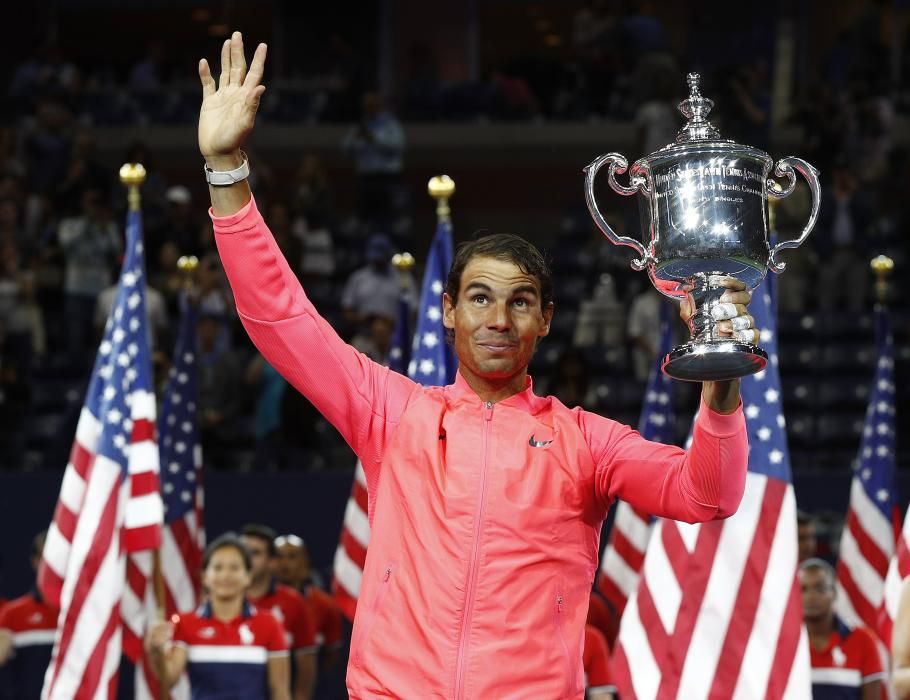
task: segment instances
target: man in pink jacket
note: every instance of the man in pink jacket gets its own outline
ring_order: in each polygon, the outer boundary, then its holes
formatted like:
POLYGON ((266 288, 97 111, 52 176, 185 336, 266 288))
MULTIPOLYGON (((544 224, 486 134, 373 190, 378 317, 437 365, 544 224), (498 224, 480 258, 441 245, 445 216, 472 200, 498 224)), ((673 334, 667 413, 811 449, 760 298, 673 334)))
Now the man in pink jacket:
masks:
MULTIPOLYGON (((548 334, 553 312, 552 285, 545 261, 535 248, 516 236, 490 235, 459 247, 443 298, 444 324, 451 334, 460 365, 454 385, 427 388, 374 363, 343 342, 310 303, 260 216, 245 180, 250 167, 239 148, 254 125, 267 47, 260 43, 248 71, 239 32, 223 45, 218 87, 204 59, 198 66, 203 89, 198 138, 210 187, 216 241, 246 330, 263 355, 335 425, 362 460, 368 484, 371 537, 353 635, 347 682, 351 698, 583 698, 582 655, 586 609, 597 564, 600 529, 610 503, 617 497, 657 515, 696 523, 734 514, 744 490, 748 445, 737 382, 706 383, 690 450, 648 442, 627 426, 533 393, 527 367, 539 340, 548 334)), ((717 322, 719 331, 756 342, 758 335, 746 310, 750 295, 731 279, 726 294, 728 318, 717 322)), ((694 307, 686 301, 680 314, 687 320, 694 307)))

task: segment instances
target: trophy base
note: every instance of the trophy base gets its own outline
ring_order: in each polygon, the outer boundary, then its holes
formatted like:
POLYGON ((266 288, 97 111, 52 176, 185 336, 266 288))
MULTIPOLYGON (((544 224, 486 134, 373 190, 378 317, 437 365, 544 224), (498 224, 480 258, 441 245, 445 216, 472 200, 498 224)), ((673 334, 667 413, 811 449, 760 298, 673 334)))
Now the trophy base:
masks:
POLYGON ((768 361, 767 353, 759 346, 728 340, 721 340, 698 343, 689 343, 676 347, 665 356, 662 363, 663 372, 673 379, 696 382, 729 380, 753 374, 764 369, 768 361))

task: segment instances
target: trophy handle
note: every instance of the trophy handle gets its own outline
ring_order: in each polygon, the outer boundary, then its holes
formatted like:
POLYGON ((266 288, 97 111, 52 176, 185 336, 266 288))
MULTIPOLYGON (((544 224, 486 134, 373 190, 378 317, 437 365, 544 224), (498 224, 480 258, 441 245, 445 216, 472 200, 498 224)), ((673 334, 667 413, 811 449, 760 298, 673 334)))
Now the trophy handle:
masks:
POLYGON ((808 222, 798 238, 780 242, 771 251, 768 265, 770 270, 776 273, 782 272, 786 266, 785 262, 776 260, 776 257, 780 250, 800 247, 814 227, 818 216, 820 203, 820 186, 818 176, 818 170, 804 160, 793 156, 789 156, 781 159, 776 165, 774 173, 775 177, 786 177, 788 181, 787 186, 782 188, 778 183, 769 178, 767 183, 769 196, 779 199, 783 199, 793 192, 796 182, 794 168, 807 180, 812 196, 812 206, 808 222))
POLYGON ((609 153, 598 157, 583 170, 586 174, 585 193, 588 209, 596 224, 611 243, 631 247, 642 257, 631 260, 631 266, 634 270, 641 271, 646 267, 650 257, 642 244, 637 240, 630 237, 620 236, 613 231, 601 213, 595 200, 593 186, 596 175, 602 166, 609 163, 609 174, 608 181, 612 189, 619 194, 626 196, 634 195, 641 189, 646 191, 647 185, 641 177, 634 177, 630 179, 630 187, 623 186, 615 179, 615 175, 624 173, 628 167, 628 162, 624 156, 618 153, 609 153))

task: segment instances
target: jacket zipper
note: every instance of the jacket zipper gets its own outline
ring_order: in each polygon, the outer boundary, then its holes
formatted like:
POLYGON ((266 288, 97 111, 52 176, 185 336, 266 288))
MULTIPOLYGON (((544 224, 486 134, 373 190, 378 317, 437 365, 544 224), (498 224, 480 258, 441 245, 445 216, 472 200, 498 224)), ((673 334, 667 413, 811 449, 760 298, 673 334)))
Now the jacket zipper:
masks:
POLYGON ((566 676, 570 688, 574 686, 573 672, 569 648, 565 637, 563 617, 564 613, 564 600, 561 593, 557 593, 556 598, 556 623, 558 635, 566 665, 566 676))
POLYGON ((464 667, 466 662, 468 633, 470 628, 476 590, 477 568, 477 561, 479 554, 480 526, 482 522, 485 499, 486 477, 488 464, 489 438, 493 407, 493 402, 487 401, 484 406, 483 443, 483 452, 478 501, 478 505, 475 511, 473 538, 472 556, 469 566, 464 610, 462 619, 456 668, 455 687, 455 698, 464 698, 464 667))

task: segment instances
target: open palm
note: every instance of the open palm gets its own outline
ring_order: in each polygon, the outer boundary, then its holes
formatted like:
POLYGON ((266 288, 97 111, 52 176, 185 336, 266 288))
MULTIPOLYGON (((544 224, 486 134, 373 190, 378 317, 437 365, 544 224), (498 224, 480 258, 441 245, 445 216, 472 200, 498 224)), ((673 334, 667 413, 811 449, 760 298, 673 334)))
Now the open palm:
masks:
POLYGON ((265 44, 258 45, 248 71, 244 55, 243 40, 240 32, 234 32, 231 38, 224 42, 221 52, 221 70, 217 87, 206 58, 199 61, 199 74, 202 85, 203 95, 198 127, 198 140, 201 153, 207 158, 228 156, 238 151, 253 127, 260 99, 266 88, 260 84, 263 74, 267 49, 265 44))

